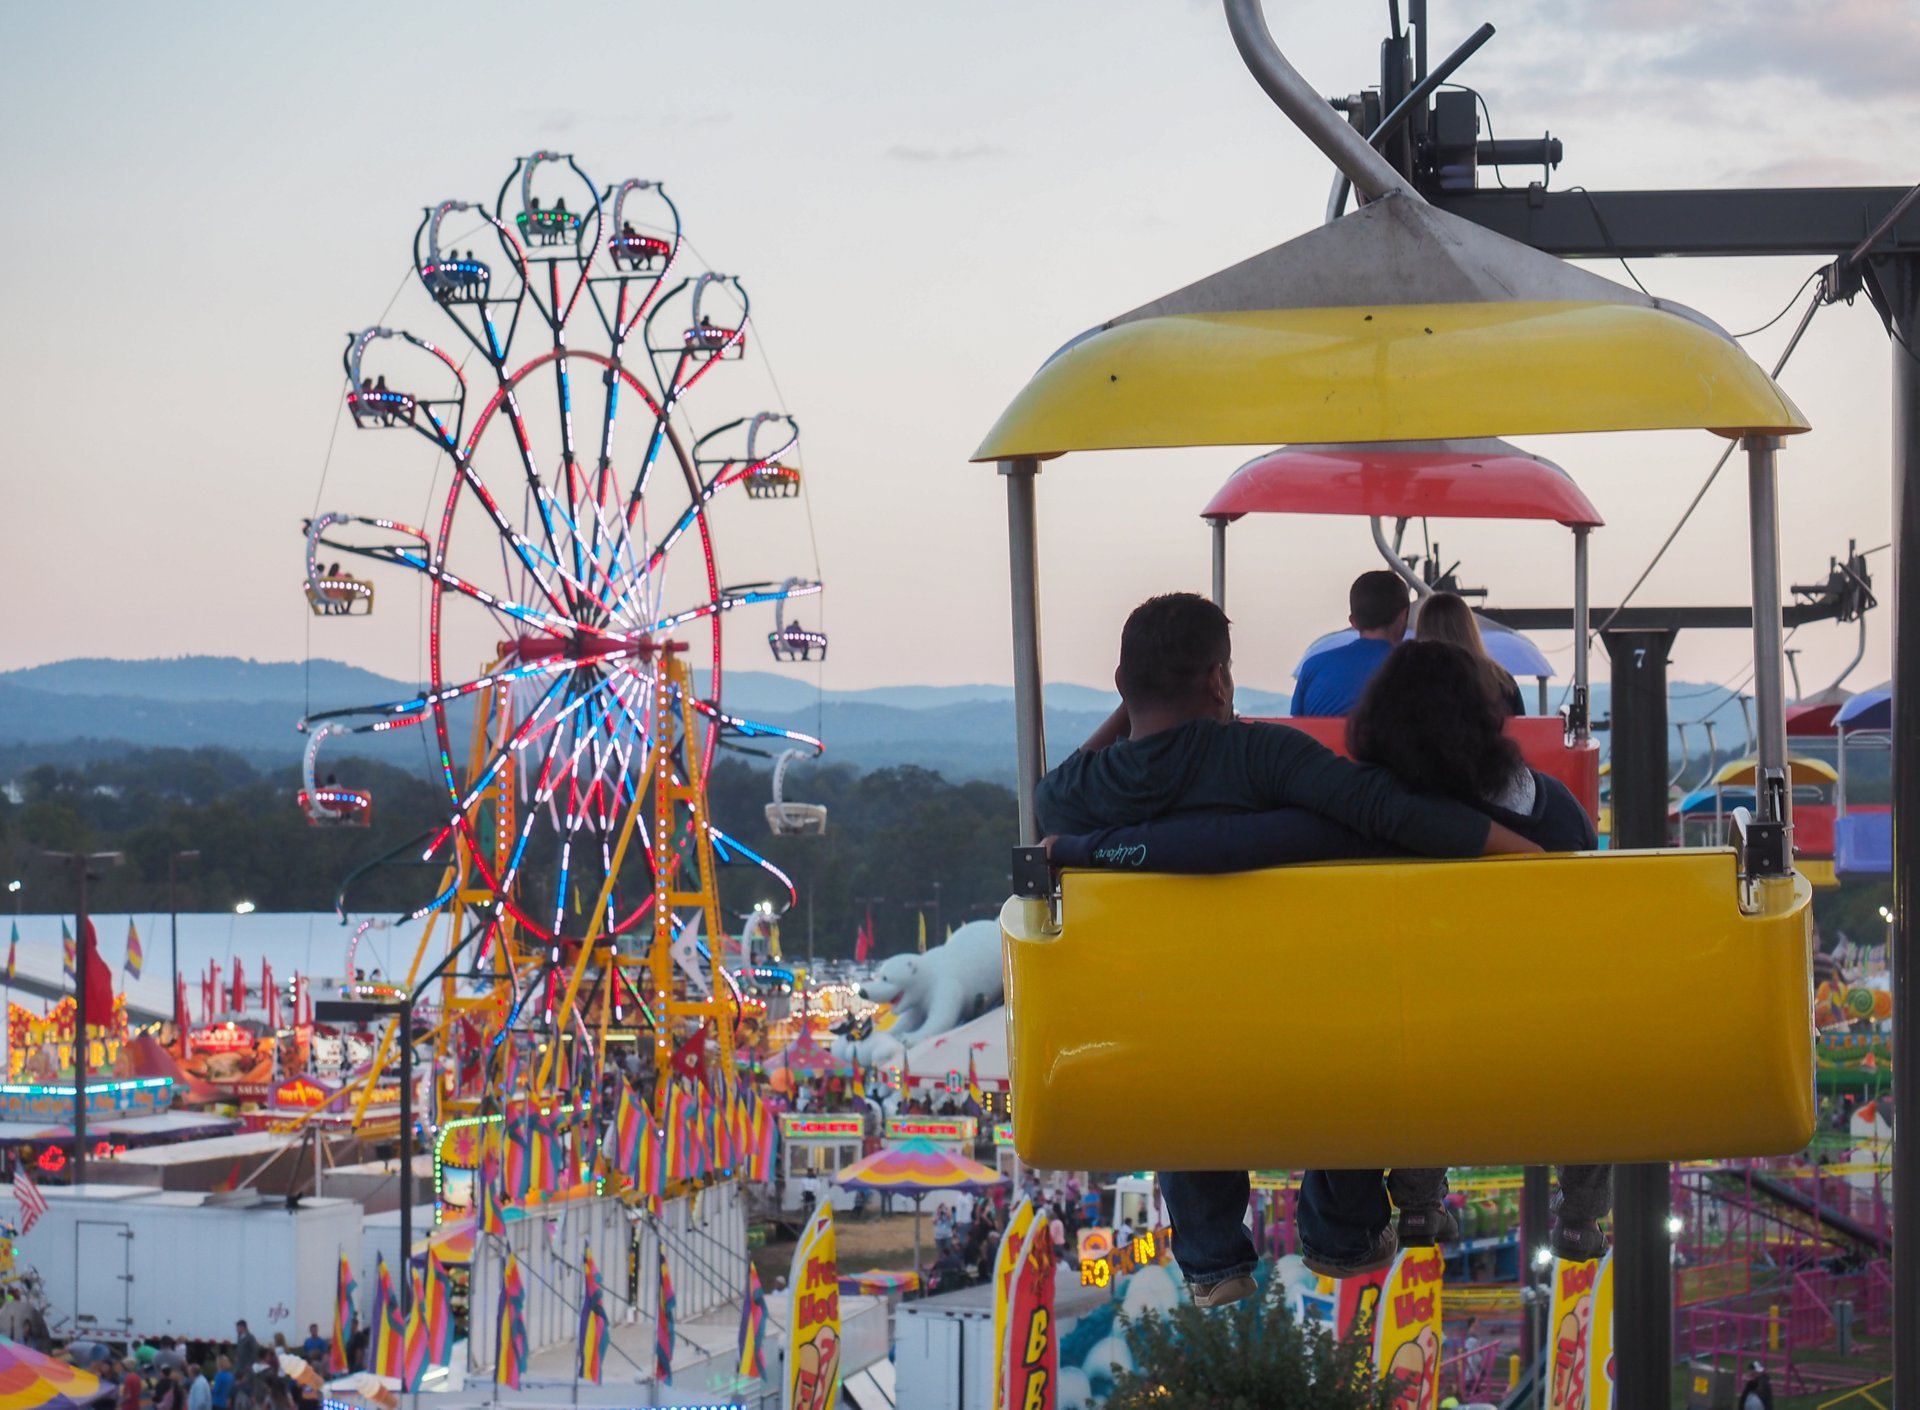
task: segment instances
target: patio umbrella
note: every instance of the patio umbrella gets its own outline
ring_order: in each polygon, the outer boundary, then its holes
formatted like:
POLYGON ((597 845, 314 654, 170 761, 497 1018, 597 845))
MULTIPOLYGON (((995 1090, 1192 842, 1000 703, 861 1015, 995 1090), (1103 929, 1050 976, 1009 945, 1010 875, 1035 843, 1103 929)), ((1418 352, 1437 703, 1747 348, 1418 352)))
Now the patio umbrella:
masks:
POLYGON ((844 1187, 872 1189, 884 1193, 912 1194, 915 1208, 915 1249, 914 1272, 919 1275, 921 1263, 921 1202, 927 1194, 942 1191, 976 1191, 1003 1183, 1005 1177, 987 1166, 918 1137, 885 1148, 846 1167, 836 1182, 844 1187))
POLYGON ((75 1410, 92 1404, 104 1391, 100 1379, 92 1373, 45 1355, 9 1338, 0 1335, 0 1410, 75 1410))

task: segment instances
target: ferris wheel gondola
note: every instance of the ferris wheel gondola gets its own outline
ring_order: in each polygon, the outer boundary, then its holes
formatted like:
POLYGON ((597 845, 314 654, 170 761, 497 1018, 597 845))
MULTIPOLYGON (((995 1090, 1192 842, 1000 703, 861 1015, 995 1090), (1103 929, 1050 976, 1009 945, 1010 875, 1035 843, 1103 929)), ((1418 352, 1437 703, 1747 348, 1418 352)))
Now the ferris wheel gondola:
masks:
POLYGON ((714 478, 722 484, 738 481, 750 499, 798 497, 802 484, 801 470, 793 458, 799 442, 798 424, 790 415, 763 411, 750 418, 735 419, 704 434, 693 446, 694 459, 704 469, 715 467, 714 478), (717 443, 725 443, 743 424, 747 429, 741 455, 713 455, 709 449, 717 443), (765 427, 784 427, 785 435, 777 445, 762 447, 759 434, 765 427))
POLYGON ((439 238, 442 224, 449 213, 473 211, 473 205, 467 201, 449 200, 433 208, 427 226, 427 247, 425 260, 418 265, 419 276, 430 292, 442 302, 486 303, 489 294, 491 271, 487 264, 475 258, 472 252, 442 251, 439 238))
POLYGON ((616 268, 635 273, 663 273, 676 254, 679 234, 677 213, 657 182, 632 177, 607 191, 602 199, 612 201, 609 222, 613 233, 607 241, 608 256, 616 268), (665 202, 673 215, 673 239, 636 228, 628 217, 626 205, 628 197, 637 192, 652 192, 665 202))
POLYGON ((768 636, 769 646, 775 659, 784 662, 822 661, 826 658, 828 642, 826 634, 822 631, 808 629, 796 620, 788 621, 785 615, 785 604, 791 597, 801 595, 801 589, 809 587, 818 592, 818 584, 806 584, 800 579, 789 579, 776 600, 776 626, 768 636))
POLYGON ((340 786, 330 773, 324 779, 318 778, 317 759, 321 744, 328 737, 352 732, 341 726, 323 724, 308 731, 309 738, 303 759, 303 786, 297 795, 298 804, 310 825, 327 826, 365 827, 370 825, 372 795, 369 791, 340 786))
POLYGON ((777 836, 817 836, 826 832, 828 811, 825 805, 790 802, 783 797, 787 769, 794 760, 811 757, 807 751, 790 749, 780 753, 773 772, 772 801, 765 807, 765 816, 770 830, 777 836))
POLYGON ((372 326, 348 335, 343 361, 348 387, 345 401, 357 429, 416 427, 420 414, 449 441, 458 436, 466 389, 464 376, 452 358, 440 348, 409 333, 378 326, 372 326), (456 390, 451 396, 427 397, 388 387, 385 372, 369 378, 364 364, 367 351, 378 340, 397 339, 436 357, 454 378, 456 390), (443 409, 450 407, 455 409, 450 418, 443 409))

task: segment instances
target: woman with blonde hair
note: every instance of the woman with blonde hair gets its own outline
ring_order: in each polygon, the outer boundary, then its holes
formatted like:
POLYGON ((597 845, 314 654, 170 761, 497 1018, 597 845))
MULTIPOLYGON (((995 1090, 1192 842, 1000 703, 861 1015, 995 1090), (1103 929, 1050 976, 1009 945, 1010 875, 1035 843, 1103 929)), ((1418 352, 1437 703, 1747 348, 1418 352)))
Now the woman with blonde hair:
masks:
POLYGON ((1525 713, 1524 697, 1514 677, 1488 654, 1474 613, 1462 597, 1448 592, 1437 592, 1419 604, 1414 636, 1416 640, 1443 642, 1463 648, 1483 663, 1489 689, 1496 700, 1502 702, 1510 715, 1519 716, 1525 713))

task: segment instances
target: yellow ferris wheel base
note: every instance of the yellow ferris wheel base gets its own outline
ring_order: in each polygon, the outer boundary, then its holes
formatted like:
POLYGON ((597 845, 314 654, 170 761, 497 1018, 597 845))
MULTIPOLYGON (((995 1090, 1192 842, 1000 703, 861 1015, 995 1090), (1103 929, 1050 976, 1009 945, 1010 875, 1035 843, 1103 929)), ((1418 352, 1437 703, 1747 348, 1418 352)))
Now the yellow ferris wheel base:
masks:
POLYGON ((1801 878, 1766 886, 1765 914, 1742 913, 1731 850, 1298 866, 1214 878, 1067 871, 1057 928, 1043 903, 1014 899, 1002 910, 1015 1145, 1023 1162, 1044 1169, 1262 1169, 1625 1162, 1783 1154, 1803 1148, 1815 1127, 1809 885, 1801 878))

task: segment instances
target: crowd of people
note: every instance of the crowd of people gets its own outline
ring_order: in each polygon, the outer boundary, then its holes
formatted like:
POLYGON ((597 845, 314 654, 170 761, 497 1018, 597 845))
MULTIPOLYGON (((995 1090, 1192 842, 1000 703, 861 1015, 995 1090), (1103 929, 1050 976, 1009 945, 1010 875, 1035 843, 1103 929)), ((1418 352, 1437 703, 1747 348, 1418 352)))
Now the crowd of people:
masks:
POLYGON ((317 1325, 310 1326, 307 1338, 298 1347, 289 1344, 284 1333, 275 1333, 269 1343, 262 1345, 245 1320, 237 1321, 234 1338, 228 1342, 150 1340, 133 1343, 118 1351, 100 1340, 76 1339, 55 1355, 99 1377, 102 1390, 92 1403, 103 1410, 297 1410, 320 1405, 319 1380, 324 1377, 329 1343, 317 1325), (293 1375, 283 1356, 303 1360, 317 1373, 304 1382, 293 1375))
MULTIPOLYGON (((1494 853, 1588 850, 1597 845, 1593 821, 1564 784, 1527 766, 1505 728, 1523 702, 1512 677, 1489 658, 1466 603, 1448 593, 1428 596, 1409 640, 1410 588, 1393 572, 1361 574, 1348 594, 1354 640, 1311 657, 1298 674, 1294 714, 1346 717, 1347 759, 1284 724, 1241 721, 1235 716, 1230 621, 1214 602, 1187 592, 1154 597, 1133 611, 1122 630, 1116 679, 1122 705, 1082 746, 1041 781, 1035 801, 1055 866, 1112 866, 1159 872, 1220 873, 1297 862, 1412 854, 1455 859, 1494 853)), ((1459 1237, 1443 1169, 1306 1172, 1295 1218, 1308 1268, 1338 1279, 1385 1268, 1402 1246, 1428 1246, 1459 1237)), ((1175 1254, 1198 1306, 1223 1306, 1253 1294, 1257 1253, 1245 1225, 1250 1186, 1246 1172, 1168 1171, 1159 1182, 1175 1233, 1175 1254)), ((1599 1222, 1611 1209, 1610 1167, 1561 1167, 1551 1244, 1566 1259, 1594 1258, 1607 1247, 1599 1222)))

